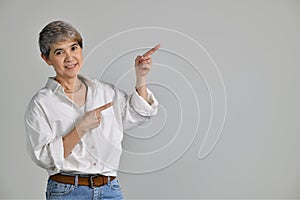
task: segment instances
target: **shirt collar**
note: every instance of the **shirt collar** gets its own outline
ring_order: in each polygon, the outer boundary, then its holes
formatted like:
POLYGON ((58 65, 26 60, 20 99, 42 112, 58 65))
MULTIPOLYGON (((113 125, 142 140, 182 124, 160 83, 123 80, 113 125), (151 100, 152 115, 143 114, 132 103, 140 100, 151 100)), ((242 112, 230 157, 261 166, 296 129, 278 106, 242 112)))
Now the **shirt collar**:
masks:
MULTIPOLYGON (((56 81, 55 82, 55 77, 49 77, 47 81, 46 86, 48 88, 54 93, 59 89, 59 90, 63 91, 63 89, 61 85, 61 84, 56 81)), ((79 78, 85 81, 85 83, 89 86, 87 87, 92 87, 91 80, 87 77, 82 75, 78 75, 78 79, 79 78)))
POLYGON ((55 92, 58 88, 60 88, 62 89, 61 85, 56 81, 55 80, 54 81, 55 77, 49 77, 47 82, 46 84, 46 88, 49 88, 54 94, 55 92))

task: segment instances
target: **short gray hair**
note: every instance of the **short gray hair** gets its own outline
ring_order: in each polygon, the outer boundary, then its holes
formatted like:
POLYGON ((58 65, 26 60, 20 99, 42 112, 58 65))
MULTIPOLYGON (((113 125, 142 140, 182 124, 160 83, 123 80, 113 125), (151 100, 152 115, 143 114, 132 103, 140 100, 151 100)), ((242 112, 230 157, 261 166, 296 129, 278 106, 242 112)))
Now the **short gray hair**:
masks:
POLYGON ((70 24, 66 22, 62 21, 53 21, 46 25, 39 34, 39 44, 40 52, 49 59, 50 49, 51 45, 58 42, 62 42, 64 41, 71 40, 78 43, 81 48, 83 47, 83 41, 81 36, 79 32, 70 24))

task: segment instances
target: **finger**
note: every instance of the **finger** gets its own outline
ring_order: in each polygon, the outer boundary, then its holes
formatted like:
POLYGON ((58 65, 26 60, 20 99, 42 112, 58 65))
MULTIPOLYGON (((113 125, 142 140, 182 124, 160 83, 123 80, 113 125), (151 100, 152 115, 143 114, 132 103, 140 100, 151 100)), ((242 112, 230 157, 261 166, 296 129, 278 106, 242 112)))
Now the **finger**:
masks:
POLYGON ((157 45, 153 48, 146 52, 143 56, 143 57, 146 56, 150 56, 151 55, 160 48, 160 44, 157 45))
POLYGON ((148 60, 142 60, 138 63, 141 64, 143 65, 144 64, 149 64, 153 61, 150 59, 146 59, 148 60))
POLYGON ((160 44, 157 45, 153 48, 146 52, 143 56, 143 57, 146 56, 150 56, 151 55, 160 48, 160 44))
POLYGON ((110 102, 106 104, 95 109, 93 109, 97 112, 100 112, 112 106, 113 104, 114 103, 110 102))
POLYGON ((135 65, 138 65, 142 57, 143 56, 137 56, 135 60, 135 65))
POLYGON ((146 62, 146 64, 149 60, 151 63, 152 59, 150 56, 147 58, 143 58, 139 60, 139 64, 140 63, 146 62))
POLYGON ((143 57, 139 55, 139 56, 136 57, 135 61, 138 61, 143 57))
POLYGON ((94 112, 97 120, 100 121, 101 120, 101 116, 100 112, 94 112))

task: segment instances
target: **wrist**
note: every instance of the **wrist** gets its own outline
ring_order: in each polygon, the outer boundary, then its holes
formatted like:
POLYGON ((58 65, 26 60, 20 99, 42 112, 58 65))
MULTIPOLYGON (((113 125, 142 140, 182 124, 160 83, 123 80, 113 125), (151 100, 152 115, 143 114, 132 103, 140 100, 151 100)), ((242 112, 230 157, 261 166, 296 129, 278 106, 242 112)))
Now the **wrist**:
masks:
POLYGON ((79 123, 78 122, 75 126, 76 131, 78 136, 80 137, 78 138, 82 138, 86 131, 83 126, 79 123))
POLYGON ((142 87, 146 87, 146 77, 144 76, 137 76, 136 81, 136 89, 138 89, 142 87))

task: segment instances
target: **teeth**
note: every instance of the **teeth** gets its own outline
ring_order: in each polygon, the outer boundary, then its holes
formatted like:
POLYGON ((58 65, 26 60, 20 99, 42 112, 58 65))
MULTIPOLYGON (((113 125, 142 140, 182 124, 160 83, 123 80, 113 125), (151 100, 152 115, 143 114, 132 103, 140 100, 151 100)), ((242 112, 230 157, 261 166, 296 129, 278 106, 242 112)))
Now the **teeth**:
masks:
POLYGON ((66 68, 72 68, 76 66, 76 64, 72 64, 74 65, 68 65, 64 67, 66 68))

